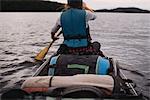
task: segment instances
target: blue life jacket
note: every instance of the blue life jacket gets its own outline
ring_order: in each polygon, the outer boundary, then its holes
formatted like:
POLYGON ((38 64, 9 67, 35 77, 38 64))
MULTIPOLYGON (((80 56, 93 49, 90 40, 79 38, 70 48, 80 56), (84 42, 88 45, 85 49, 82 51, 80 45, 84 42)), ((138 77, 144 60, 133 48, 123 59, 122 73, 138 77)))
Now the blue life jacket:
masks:
POLYGON ((72 9, 66 10, 66 11, 62 13, 61 18, 61 23, 64 39, 64 44, 65 44, 69 47, 86 47, 88 44, 88 38, 87 38, 88 36, 86 30, 86 14, 85 10, 70 8, 72 9))

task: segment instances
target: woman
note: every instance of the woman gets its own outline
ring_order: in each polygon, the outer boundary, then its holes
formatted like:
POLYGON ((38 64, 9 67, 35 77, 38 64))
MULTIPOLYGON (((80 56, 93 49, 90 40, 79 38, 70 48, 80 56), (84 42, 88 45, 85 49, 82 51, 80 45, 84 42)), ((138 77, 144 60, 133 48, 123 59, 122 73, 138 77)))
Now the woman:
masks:
POLYGON ((81 1, 83 0, 68 0, 68 3, 63 13, 62 11, 61 17, 57 20, 56 24, 53 28, 51 32, 51 35, 53 40, 57 39, 57 37, 55 37, 55 33, 62 27, 63 37, 64 35, 64 40, 63 45, 61 45, 57 53, 58 54, 87 54, 96 54, 100 55, 104 57, 103 53, 100 50, 101 44, 97 42, 91 43, 91 38, 89 32, 89 28, 88 21, 96 19, 96 17, 92 10, 86 6, 86 4, 81 1))
POLYGON ((63 44, 64 44, 69 47, 75 48, 82 47, 87 47, 89 44, 91 39, 90 38, 89 32, 88 29, 88 21, 96 19, 96 16, 94 15, 92 10, 87 7, 85 3, 82 2, 82 0, 68 0, 68 2, 67 9, 62 13, 60 18, 57 21, 55 25, 52 29, 51 34, 53 40, 58 39, 55 37, 55 33, 62 27, 63 37, 64 35, 64 40, 63 44))

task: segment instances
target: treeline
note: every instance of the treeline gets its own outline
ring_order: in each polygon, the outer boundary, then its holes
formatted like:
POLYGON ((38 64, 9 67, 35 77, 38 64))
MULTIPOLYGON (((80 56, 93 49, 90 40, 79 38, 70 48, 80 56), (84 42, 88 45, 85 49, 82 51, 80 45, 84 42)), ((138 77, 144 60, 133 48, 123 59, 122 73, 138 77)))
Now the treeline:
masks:
MULTIPOLYGON (((63 10, 64 8, 64 4, 56 2, 49 1, 37 0, 0 0, 0 10, 3 12, 59 12, 63 10)), ((108 10, 110 9, 106 9, 94 10, 97 12, 109 12, 114 13, 112 12, 117 13, 150 13, 150 11, 137 8, 133 7, 130 7, 126 8, 118 8, 112 9, 108 10)))
POLYGON ((139 8, 131 7, 123 8, 119 7, 121 8, 109 9, 111 10, 107 9, 104 9, 96 10, 96 12, 110 12, 123 13, 150 13, 150 11, 148 10, 144 10, 139 8))
POLYGON ((48 1, 34 0, 2 0, 0 1, 1 5, 1 11, 4 12, 58 12, 60 11, 64 8, 64 4, 55 2, 48 1))

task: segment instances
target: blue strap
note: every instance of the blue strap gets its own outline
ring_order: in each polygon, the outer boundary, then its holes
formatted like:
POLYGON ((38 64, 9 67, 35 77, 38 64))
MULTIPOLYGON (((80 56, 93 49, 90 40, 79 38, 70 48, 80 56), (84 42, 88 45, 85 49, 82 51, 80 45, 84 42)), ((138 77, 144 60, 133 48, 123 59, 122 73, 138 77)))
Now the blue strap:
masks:
POLYGON ((57 62, 57 60, 59 56, 56 56, 52 57, 50 61, 50 65, 55 65, 57 62))
POLYGON ((96 69, 96 74, 101 75, 106 75, 108 72, 109 67, 110 69, 110 63, 108 59, 104 58, 103 58, 99 56, 97 60, 96 69))
MULTIPOLYGON (((50 65, 55 65, 57 62, 57 60, 59 56, 55 56, 51 58, 50 61, 50 65)), ((49 76, 53 76, 55 71, 55 68, 49 68, 48 73, 49 76)))
POLYGON ((54 76, 55 68, 49 68, 48 72, 48 76, 54 76))

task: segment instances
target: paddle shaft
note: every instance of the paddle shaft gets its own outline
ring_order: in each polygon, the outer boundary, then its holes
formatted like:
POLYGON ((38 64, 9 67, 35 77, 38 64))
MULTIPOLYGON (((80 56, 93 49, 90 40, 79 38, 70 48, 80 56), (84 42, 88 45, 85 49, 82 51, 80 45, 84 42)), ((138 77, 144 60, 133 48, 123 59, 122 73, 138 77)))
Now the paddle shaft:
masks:
MULTIPOLYGON (((48 47, 48 49, 49 49, 56 40, 54 40, 51 42, 50 43, 48 47)), ((62 31, 60 31, 57 35, 57 37, 55 38, 57 38, 61 35, 62 31)))
MULTIPOLYGON (((50 42, 49 46, 44 48, 44 49, 40 51, 40 54, 39 52, 35 58, 35 60, 40 61, 42 61, 46 55, 48 53, 49 49, 56 40, 52 40, 54 41, 50 42)), ((61 35, 62 31, 60 31, 56 38, 58 38, 59 35, 61 35)))
MULTIPOLYGON (((48 47, 48 49, 45 55, 48 53, 49 49, 52 45, 52 44, 58 39, 54 40, 51 42, 50 43, 48 47)), ((57 36, 60 36, 62 32, 61 30, 57 35, 56 39, 57 38, 59 37, 57 36)))

